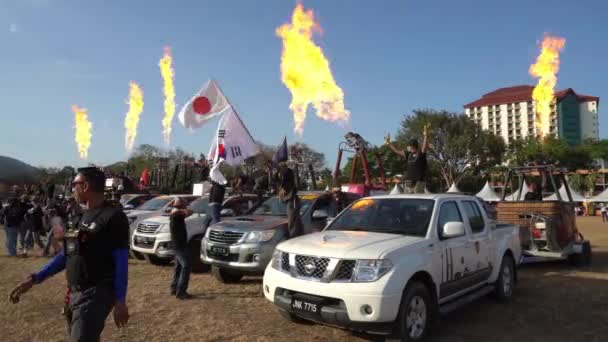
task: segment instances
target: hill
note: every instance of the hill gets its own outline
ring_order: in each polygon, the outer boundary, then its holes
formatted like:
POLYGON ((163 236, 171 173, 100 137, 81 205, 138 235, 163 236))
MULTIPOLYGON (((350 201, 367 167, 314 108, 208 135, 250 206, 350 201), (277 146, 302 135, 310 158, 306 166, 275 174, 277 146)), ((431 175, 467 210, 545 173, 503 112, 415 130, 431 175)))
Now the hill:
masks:
POLYGON ((38 169, 28 164, 16 159, 10 157, 4 156, 0 156, 0 183, 12 183, 31 182, 36 181, 39 171, 38 169))

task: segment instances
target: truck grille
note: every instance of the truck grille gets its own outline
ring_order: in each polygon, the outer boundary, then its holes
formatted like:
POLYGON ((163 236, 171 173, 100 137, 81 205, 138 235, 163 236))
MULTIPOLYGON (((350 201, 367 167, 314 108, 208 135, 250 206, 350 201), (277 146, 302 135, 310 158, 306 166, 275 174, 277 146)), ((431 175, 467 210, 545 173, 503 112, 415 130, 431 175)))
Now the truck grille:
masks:
POLYGON ((215 230, 211 230, 209 236, 209 241, 216 243, 231 245, 237 243, 242 237, 245 233, 239 232, 221 231, 215 230))
POLYGON ((307 256, 298 255, 295 257, 296 263, 296 269, 299 276, 319 279, 323 277, 329 263, 329 258, 319 258, 307 256))
POLYGON ((134 241, 134 245, 137 247, 149 249, 153 248, 155 243, 155 238, 146 238, 146 240, 144 241, 136 240, 134 241))
POLYGON ((356 260, 344 260, 342 261, 341 261, 339 266, 338 271, 335 277, 335 280, 350 280, 352 277, 354 268, 356 264, 356 260))
POLYGON ((281 259, 281 269, 284 271, 288 272, 290 268, 289 265, 289 253, 282 252, 281 259))
POLYGON ((152 224, 140 223, 137 227, 136 231, 140 233, 149 234, 155 234, 160 225, 158 224, 152 224))

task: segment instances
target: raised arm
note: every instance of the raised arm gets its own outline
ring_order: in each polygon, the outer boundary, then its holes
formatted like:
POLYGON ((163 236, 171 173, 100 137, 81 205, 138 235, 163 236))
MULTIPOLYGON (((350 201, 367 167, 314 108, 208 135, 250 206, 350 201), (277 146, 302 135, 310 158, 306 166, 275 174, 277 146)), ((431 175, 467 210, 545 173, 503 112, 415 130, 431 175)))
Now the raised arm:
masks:
POLYGON ((425 124, 424 128, 423 129, 423 143, 421 148, 421 152, 424 154, 426 154, 428 150, 429 143, 428 142, 428 132, 430 125, 431 124, 425 124))
POLYGON ((385 138, 385 143, 393 152, 402 157, 405 157, 405 151, 399 149, 394 146, 390 141, 390 134, 386 134, 388 135, 385 138))

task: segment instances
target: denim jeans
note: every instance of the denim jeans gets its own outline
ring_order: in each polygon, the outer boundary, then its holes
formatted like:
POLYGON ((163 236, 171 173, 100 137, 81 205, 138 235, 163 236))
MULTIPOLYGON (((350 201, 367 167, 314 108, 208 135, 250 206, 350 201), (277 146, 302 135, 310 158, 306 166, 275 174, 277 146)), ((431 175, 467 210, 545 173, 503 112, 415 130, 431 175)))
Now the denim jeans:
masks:
POLYGON ((31 245, 29 236, 29 232, 30 230, 29 225, 23 224, 19 227, 18 232, 18 238, 20 246, 21 249, 25 251, 31 247, 30 245, 31 245))
POLYGON ((203 226, 203 231, 207 231, 206 230, 209 226, 217 223, 220 222, 221 218, 221 213, 222 207, 220 204, 212 203, 214 204, 210 204, 207 208, 206 215, 203 226))
POLYGON ((18 231, 17 227, 7 226, 5 227, 6 237, 6 245, 7 251, 9 256, 16 256, 17 250, 16 252, 17 242, 18 231))
POLYGON ((191 253, 189 247, 183 248, 177 248, 174 250, 175 256, 174 262, 175 264, 173 278, 171 285, 171 289, 176 291, 176 294, 182 294, 187 292, 190 277, 191 269, 191 253))

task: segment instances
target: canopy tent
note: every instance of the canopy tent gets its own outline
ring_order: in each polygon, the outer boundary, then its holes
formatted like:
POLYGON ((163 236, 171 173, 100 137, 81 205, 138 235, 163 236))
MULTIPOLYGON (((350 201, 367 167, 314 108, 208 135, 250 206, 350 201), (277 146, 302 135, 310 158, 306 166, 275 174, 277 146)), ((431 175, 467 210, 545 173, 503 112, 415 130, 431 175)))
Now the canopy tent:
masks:
POLYGON ((500 201, 500 197, 494 190, 491 186, 489 182, 490 181, 487 181, 481 191, 476 194, 476 196, 488 202, 495 202, 500 201))
POLYGON ((522 192, 520 197, 519 194, 520 190, 518 187, 518 190, 511 194, 506 196, 505 199, 507 201, 515 201, 520 200, 518 201, 523 201, 525 196, 530 190, 525 180, 523 180, 523 187, 522 192))
MULTIPOLYGON (((570 192, 572 197, 572 201, 575 202, 583 202, 587 200, 585 197, 576 191, 574 189, 570 188, 570 192)), ((562 201, 570 202, 568 201, 570 201, 564 184, 563 183, 559 190, 559 194, 561 195, 562 201)), ((558 194, 554 194, 544 198, 544 200, 549 201, 553 201, 558 200, 557 195, 558 194)))
POLYGON ((402 192, 398 184, 395 184, 395 185, 392 190, 391 190, 389 194, 391 195, 395 195, 402 194, 402 192))
POLYGON ((461 193, 461 192, 458 188, 456 184, 457 183, 453 183, 449 189, 448 188, 447 193, 461 193))
POLYGON ((588 199, 588 202, 607 202, 608 204, 608 188, 596 196, 592 197, 593 198, 588 199))

